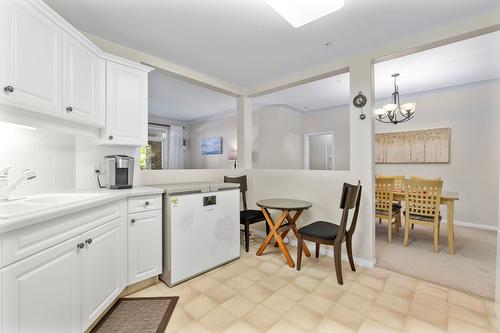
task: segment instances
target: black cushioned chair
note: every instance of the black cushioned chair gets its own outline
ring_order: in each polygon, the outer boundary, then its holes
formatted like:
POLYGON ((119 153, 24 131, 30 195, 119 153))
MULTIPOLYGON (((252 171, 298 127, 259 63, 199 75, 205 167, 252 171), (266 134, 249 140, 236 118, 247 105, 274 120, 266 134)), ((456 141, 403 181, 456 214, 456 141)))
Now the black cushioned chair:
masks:
MULTIPOLYGON (((224 183, 236 183, 240 185, 240 191, 242 199, 243 208, 240 212, 240 224, 244 225, 245 241, 245 248, 246 252, 249 252, 249 247, 250 225, 259 222, 265 221, 265 218, 261 210, 247 209, 246 195, 247 189, 247 179, 246 175, 238 177, 230 177, 224 176, 224 183)), ((266 233, 269 234, 269 227, 267 223, 265 223, 266 227, 266 233)))
POLYGON ((343 186, 340 207, 342 210, 342 215, 340 225, 323 221, 317 221, 303 227, 298 230, 299 235, 297 251, 297 268, 300 272, 302 256, 302 240, 308 240, 316 243, 316 258, 319 258, 320 244, 330 245, 334 246, 334 259, 337 278, 338 283, 342 285, 343 283, 341 261, 341 245, 345 240, 349 262, 352 270, 355 271, 355 267, 353 259, 352 248, 352 238, 356 225, 360 203, 362 187, 358 181, 358 185, 353 185, 345 183, 343 186), (349 217, 350 210, 354 210, 349 228, 347 228, 347 224, 349 217))

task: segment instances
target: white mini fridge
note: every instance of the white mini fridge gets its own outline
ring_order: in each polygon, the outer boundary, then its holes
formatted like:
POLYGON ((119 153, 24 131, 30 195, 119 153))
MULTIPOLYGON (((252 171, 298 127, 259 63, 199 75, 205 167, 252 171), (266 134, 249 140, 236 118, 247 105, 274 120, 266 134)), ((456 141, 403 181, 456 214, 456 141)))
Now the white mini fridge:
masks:
POLYGON ((163 271, 161 278, 168 286, 172 286, 219 266, 239 258, 240 254, 240 227, 239 219, 240 193, 237 187, 221 184, 197 185, 201 187, 192 184, 188 187, 167 187, 164 196, 163 255, 163 271))

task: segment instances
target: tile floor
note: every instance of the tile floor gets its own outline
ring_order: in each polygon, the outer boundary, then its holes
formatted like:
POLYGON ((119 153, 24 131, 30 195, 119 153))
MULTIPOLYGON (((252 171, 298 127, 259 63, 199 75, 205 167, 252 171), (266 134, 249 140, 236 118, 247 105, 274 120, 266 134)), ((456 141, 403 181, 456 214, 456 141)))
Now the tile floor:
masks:
MULTIPOLYGON (((129 297, 180 296, 179 302, 165 332, 232 332, 236 333, 253 332, 333 332, 337 333, 350 332, 458 332, 499 332, 495 319, 494 302, 411 278, 379 268, 371 269, 357 268, 357 272, 352 272, 344 262, 344 286, 337 285, 331 257, 322 256, 318 259, 304 257, 301 272, 288 268, 278 250, 268 248, 261 257, 255 256, 258 240, 246 254, 243 249, 240 259, 172 288, 161 283, 133 294, 129 297)), ((293 254, 296 248, 290 248, 293 254)))

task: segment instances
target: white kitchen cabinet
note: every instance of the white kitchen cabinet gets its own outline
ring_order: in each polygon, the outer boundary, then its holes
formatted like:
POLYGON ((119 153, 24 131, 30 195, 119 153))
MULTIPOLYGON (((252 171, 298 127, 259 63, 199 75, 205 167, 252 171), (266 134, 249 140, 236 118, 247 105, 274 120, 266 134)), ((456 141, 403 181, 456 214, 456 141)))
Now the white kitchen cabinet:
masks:
POLYGON ((1 288, 0 292, 1 312, 0 331, 12 333, 66 333, 70 332, 77 333, 81 332, 81 267, 83 251, 76 246, 82 242, 81 237, 77 236, 11 265, 0 271, 1 288))
POLYGON ((128 283, 129 285, 161 274, 162 270, 162 209, 138 213, 128 214, 128 283))
POLYGON ((97 56, 97 55, 67 33, 63 33, 63 104, 62 117, 69 120, 99 127, 104 127, 105 105, 105 61, 97 56))
POLYGON ((89 327, 99 316, 119 295, 126 285, 126 241, 124 235, 124 218, 119 218, 82 234, 82 238, 85 244, 82 268, 82 320, 83 330, 89 327))
POLYGON ((24 0, 1 0, 0 6, 0 101, 10 105, 49 115, 60 116, 62 101, 62 29, 51 20, 24 0))
POLYGON ((106 63, 106 110, 105 143, 110 144, 140 146, 147 144, 147 127, 148 105, 148 72, 143 70, 120 63, 108 60, 106 63))

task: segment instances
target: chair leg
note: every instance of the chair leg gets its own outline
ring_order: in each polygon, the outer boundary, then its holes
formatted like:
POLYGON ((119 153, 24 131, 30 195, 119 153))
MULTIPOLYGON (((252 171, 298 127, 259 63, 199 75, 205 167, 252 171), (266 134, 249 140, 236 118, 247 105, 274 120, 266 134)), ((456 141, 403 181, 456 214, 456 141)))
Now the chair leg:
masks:
POLYGON ((388 242, 391 243, 392 241, 392 219, 388 219, 388 242))
POLYGON ((435 222, 433 229, 434 237, 434 252, 438 253, 439 251, 439 224, 438 226, 435 222))
POLYGON ((411 227, 412 231, 414 228, 414 224, 412 222, 411 227))
POLYGON ((396 215, 396 231, 399 235, 401 224, 401 214, 397 214, 399 215, 396 215))
POLYGON ((341 260, 341 250, 340 246, 334 246, 334 255, 335 269, 338 283, 341 285, 343 285, 342 271, 341 260))
POLYGON ((382 219, 379 219, 379 224, 383 223, 382 222, 382 219))
POLYGON ((300 233, 299 234, 298 238, 297 251, 297 267, 296 265, 297 271, 300 271, 301 267, 302 255, 303 248, 302 250, 302 237, 300 233))
POLYGON ((245 248, 246 252, 249 252, 249 240, 250 236, 249 223, 245 223, 245 231, 244 229, 245 235, 245 248))
POLYGON ((319 258, 320 248, 320 243, 316 243, 316 251, 315 255, 316 253, 316 258, 319 258))
POLYGON ((405 223, 405 227, 404 240, 403 244, 406 248, 408 245, 408 240, 410 225, 411 223, 407 220, 405 223))
POLYGON ((352 236, 347 236, 346 239, 346 246, 348 258, 350 265, 352 271, 356 271, 353 258, 352 245, 352 236))

